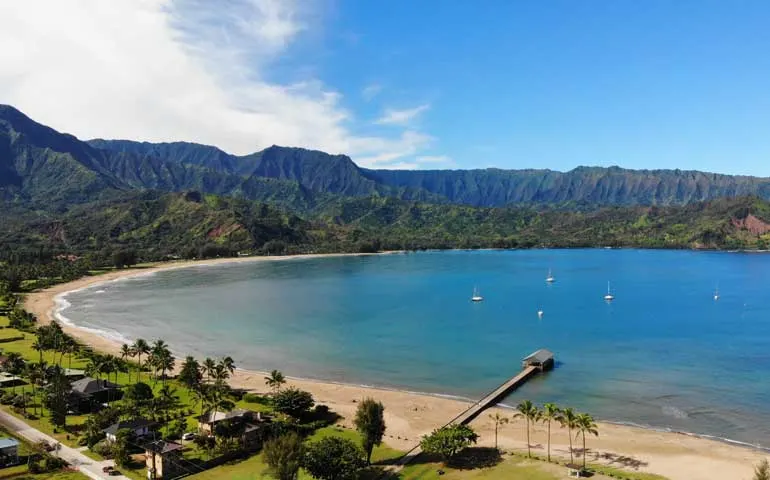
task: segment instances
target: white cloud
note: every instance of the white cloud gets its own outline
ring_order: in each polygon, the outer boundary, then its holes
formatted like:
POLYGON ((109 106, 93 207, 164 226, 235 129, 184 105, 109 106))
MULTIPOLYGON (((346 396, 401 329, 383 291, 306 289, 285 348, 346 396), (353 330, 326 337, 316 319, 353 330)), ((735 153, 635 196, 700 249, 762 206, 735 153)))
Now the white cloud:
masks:
POLYGON ((382 117, 376 120, 376 124, 391 125, 406 125, 430 108, 428 104, 424 104, 413 108, 401 110, 391 109, 386 109, 382 117))
POLYGON ((402 157, 416 154, 429 143, 427 135, 408 130, 394 136, 359 136, 352 127, 353 115, 342 106, 342 94, 312 78, 300 83, 285 85, 265 80, 267 68, 318 18, 307 0, 235 0, 224 2, 193 0, 25 0, 0 4, 0 102, 14 105, 36 120, 82 138, 124 138, 148 141, 191 141, 215 145, 233 153, 244 154, 275 144, 315 148, 334 153, 345 153, 373 167, 393 164, 402 157))
POLYGON ((361 95, 366 101, 370 101, 376 97, 382 90, 382 85, 376 84, 371 84, 366 86, 362 91, 361 95))

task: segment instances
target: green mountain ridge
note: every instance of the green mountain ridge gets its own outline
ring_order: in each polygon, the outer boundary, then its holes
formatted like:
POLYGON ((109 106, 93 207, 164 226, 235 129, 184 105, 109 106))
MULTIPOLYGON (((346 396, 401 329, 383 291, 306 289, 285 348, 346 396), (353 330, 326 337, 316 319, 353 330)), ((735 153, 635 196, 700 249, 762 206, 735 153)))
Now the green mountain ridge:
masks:
POLYGON ((670 248, 765 249, 770 241, 770 205, 767 201, 768 179, 676 171, 633 171, 616 168, 583 167, 564 173, 545 170, 394 171, 361 169, 345 156, 294 148, 274 147, 238 158, 215 148, 187 143, 159 144, 101 140, 85 142, 38 124, 11 107, 0 105, 0 223, 0 249, 96 255, 104 261, 109 252, 124 249, 139 250, 143 259, 156 260, 170 256, 231 255, 241 252, 273 253, 374 251, 379 249, 580 247, 607 246, 670 248), (713 195, 723 196, 705 202, 693 200, 713 195))
POLYGON ((273 146, 250 155, 234 156, 214 147, 185 142, 155 143, 99 139, 86 142, 38 124, 11 106, 0 106, 0 194, 3 198, 61 207, 115 195, 133 189, 155 189, 169 191, 199 190, 205 193, 274 202, 297 211, 309 212, 337 197, 394 197, 402 200, 462 204, 474 206, 545 205, 583 206, 632 205, 680 205, 717 198, 755 195, 770 200, 770 179, 675 170, 629 170, 620 168, 579 167, 568 172, 545 170, 375 170, 358 167, 349 157, 305 149, 273 146))

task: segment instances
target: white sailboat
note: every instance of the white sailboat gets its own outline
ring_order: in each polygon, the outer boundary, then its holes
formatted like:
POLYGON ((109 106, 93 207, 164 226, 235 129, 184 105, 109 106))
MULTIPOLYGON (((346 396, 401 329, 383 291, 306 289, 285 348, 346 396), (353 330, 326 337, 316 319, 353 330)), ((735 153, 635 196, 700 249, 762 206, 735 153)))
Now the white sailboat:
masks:
POLYGON ((474 302, 479 302, 483 301, 483 297, 481 296, 479 291, 477 287, 474 287, 473 296, 472 294, 471 300, 474 302))
POLYGON ((713 297, 715 301, 719 300, 720 297, 718 287, 715 290, 714 295, 713 297))
POLYGON ((546 278, 546 282, 549 283, 553 283, 555 280, 555 278, 553 277, 551 269, 549 269, 548 274, 546 278))
POLYGON ((543 310, 538 310, 537 314, 538 316, 538 318, 542 319, 544 314, 543 310))
POLYGON ((608 284, 607 293, 604 297, 605 300, 609 302, 610 301, 614 300, 615 297, 614 296, 611 292, 610 286, 610 282, 608 280, 608 284))

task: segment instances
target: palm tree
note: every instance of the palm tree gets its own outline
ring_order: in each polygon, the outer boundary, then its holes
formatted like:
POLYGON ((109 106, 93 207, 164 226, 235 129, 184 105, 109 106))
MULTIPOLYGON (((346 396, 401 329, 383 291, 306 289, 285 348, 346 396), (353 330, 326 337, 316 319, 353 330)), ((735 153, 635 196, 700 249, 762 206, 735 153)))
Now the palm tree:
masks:
POLYGON ((46 347, 44 343, 39 339, 41 338, 37 338, 31 346, 32 349, 37 351, 39 354, 39 362, 37 363, 42 363, 43 361, 43 353, 46 349, 46 347))
POLYGON ((494 422, 495 434, 495 449, 498 449, 498 427, 509 422, 509 419, 506 417, 501 415, 497 412, 493 415, 489 415, 489 418, 494 422))
POLYGON ((236 367, 235 366, 234 360, 229 356, 225 356, 220 362, 228 372, 232 375, 234 372, 236 367))
POLYGON ((137 378, 139 379, 141 378, 142 362, 142 355, 146 355, 150 353, 150 347, 148 343, 143 339, 137 339, 133 345, 133 349, 138 358, 139 369, 137 378))
MULTIPOLYGON (((20 353, 16 352, 9 352, 5 361, 3 364, 3 369, 12 375, 17 376, 21 375, 24 371, 26 364, 23 358, 20 353)), ((16 389, 16 382, 13 382, 12 387, 12 392, 15 393, 16 389)))
POLYGON ((162 381, 165 383, 166 377, 166 372, 173 370, 175 363, 175 358, 165 344, 156 342, 157 346, 153 348, 151 355, 153 359, 153 368, 160 371, 162 381))
POLYGON ((86 375, 95 377, 99 380, 101 373, 103 373, 103 365, 105 361, 104 357, 98 354, 94 354, 90 358, 85 370, 86 375))
POLYGON ((206 375, 208 381, 210 380, 216 368, 216 362, 211 358, 207 357, 203 362, 202 367, 206 375))
POLYGON ((530 432, 530 423, 533 423, 537 421, 540 415, 539 409, 529 400, 525 400, 517 406, 518 413, 516 414, 514 418, 524 417, 526 421, 527 437, 528 457, 531 457, 530 432))
POLYGON ((545 403, 543 409, 541 412, 541 420, 547 424, 547 434, 548 438, 547 445, 547 459, 550 463, 551 458, 550 455, 551 433, 551 425, 552 421, 559 421, 561 416, 561 411, 559 407, 552 403, 545 403))
POLYGON ((266 381, 266 384, 274 390, 274 393, 278 393, 282 385, 286 383, 286 379, 280 371, 275 369, 271 371, 269 376, 264 377, 266 381))
MULTIPOLYGON (((127 358, 131 356, 132 354, 132 348, 128 345, 124 343, 124 344, 121 345, 120 353, 120 357, 124 364, 127 362, 127 358)), ((128 369, 128 381, 130 384, 130 369, 128 369)))
MULTIPOLYGON (((165 383, 158 392, 157 396, 155 397, 156 407, 160 411, 165 422, 166 413, 177 405, 179 398, 176 394, 176 390, 165 383)), ((167 429, 166 433, 168 433, 167 429)))
POLYGON ((68 369, 71 368, 72 355, 77 352, 78 346, 77 342, 73 338, 68 336, 65 341, 63 354, 66 353, 68 357, 68 369))
POLYGON ((577 423, 576 427, 578 431, 578 434, 582 435, 583 443, 583 469, 586 469, 586 457, 587 453, 586 448, 585 437, 586 433, 592 434, 598 437, 598 428, 592 416, 586 413, 582 413, 577 416, 577 423))
MULTIPOLYGON (((27 370, 26 374, 29 379, 30 383, 32 386, 33 415, 37 416, 37 405, 36 401, 37 393, 37 386, 43 381, 45 377, 44 373, 46 368, 43 363, 33 364, 31 363, 27 365, 27 370)), ((41 403, 41 409, 42 407, 42 401, 41 403)))
POLYGON ((562 410, 562 414, 559 420, 562 426, 568 428, 568 433, 570 445, 570 463, 574 463, 573 451, 572 444, 572 437, 571 432, 578 427, 578 417, 572 408, 567 408, 562 410))

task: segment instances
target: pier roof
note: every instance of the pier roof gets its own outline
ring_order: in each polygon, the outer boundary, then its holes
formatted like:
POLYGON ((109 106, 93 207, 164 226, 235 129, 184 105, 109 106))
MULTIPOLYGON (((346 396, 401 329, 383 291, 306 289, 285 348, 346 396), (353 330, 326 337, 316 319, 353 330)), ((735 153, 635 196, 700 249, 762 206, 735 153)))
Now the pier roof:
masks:
POLYGON ((554 355, 552 352, 546 349, 541 349, 534 352, 523 359, 524 362, 544 363, 545 362, 553 359, 554 355))

